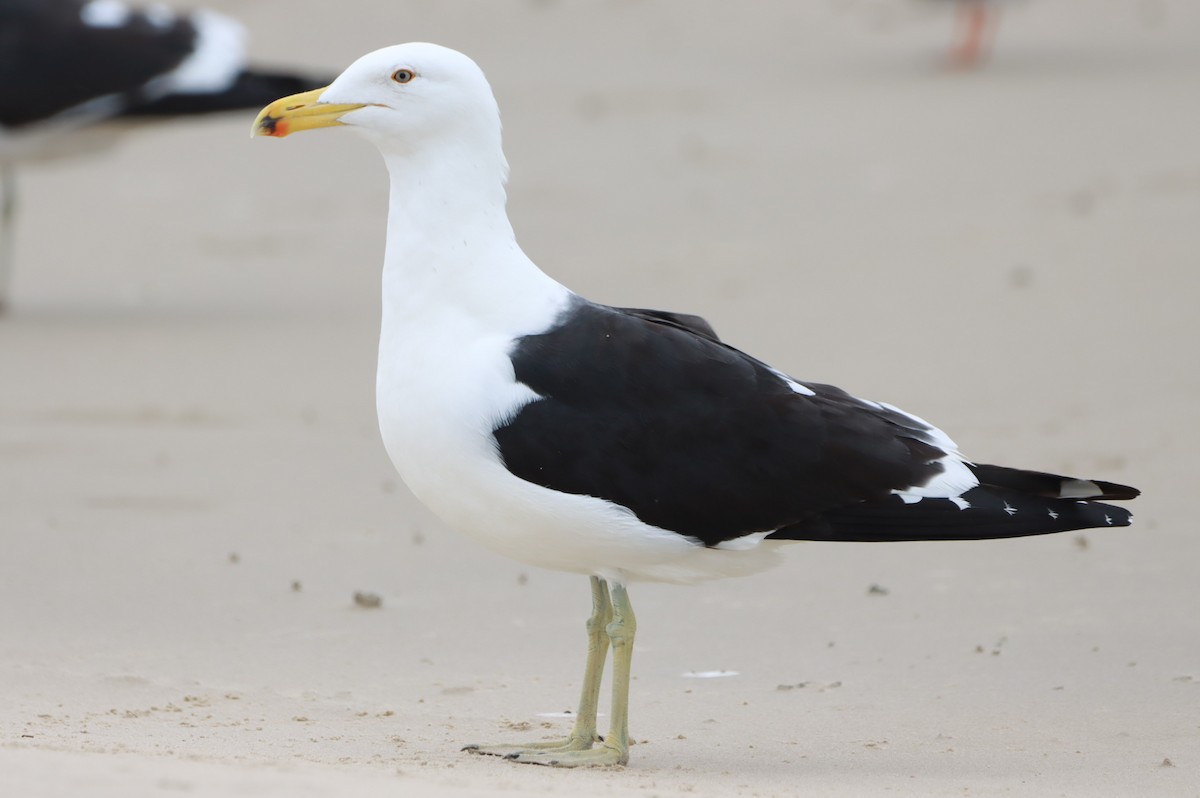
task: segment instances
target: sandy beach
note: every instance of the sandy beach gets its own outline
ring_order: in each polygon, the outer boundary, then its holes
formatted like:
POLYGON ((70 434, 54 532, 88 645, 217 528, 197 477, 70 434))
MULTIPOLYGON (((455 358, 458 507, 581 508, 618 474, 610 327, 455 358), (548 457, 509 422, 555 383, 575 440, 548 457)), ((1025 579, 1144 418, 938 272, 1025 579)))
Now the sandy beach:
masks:
POLYGON ((374 374, 387 184, 377 152, 349 132, 327 131, 276 141, 249 139, 251 114, 146 127, 105 153, 24 168, 11 309, 0 322, 0 793, 15 796, 990 796, 1200 796, 1200 533, 1191 517, 1200 433, 1200 6, 1188 0, 1032 0, 1007 6, 990 63, 975 72, 943 68, 954 22, 948 4, 879 0, 760 3, 509 0, 490 2, 215 0, 249 27, 259 59, 335 73, 367 50, 406 40, 434 41, 468 52, 488 73, 504 114, 511 217, 525 251, 556 279, 598 302, 700 313, 731 343, 793 374, 906 408, 942 426, 973 459, 1138 485, 1134 527, 1004 541, 930 544, 795 544, 781 567, 760 576, 690 587, 633 585, 640 629, 631 699, 632 762, 625 768, 565 772, 460 753, 462 744, 549 737, 569 729, 583 663, 587 580, 505 561, 444 528, 407 493, 383 451, 375 421, 374 374))

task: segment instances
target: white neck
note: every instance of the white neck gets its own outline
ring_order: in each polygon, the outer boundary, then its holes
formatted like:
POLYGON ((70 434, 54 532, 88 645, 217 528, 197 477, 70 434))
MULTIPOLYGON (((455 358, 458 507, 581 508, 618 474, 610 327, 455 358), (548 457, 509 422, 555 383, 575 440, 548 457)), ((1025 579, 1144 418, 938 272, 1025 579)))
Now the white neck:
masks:
POLYGON ((494 150, 467 146, 464 142, 448 141, 424 148, 419 158, 407 153, 384 153, 391 183, 383 291, 385 324, 391 314, 412 320, 440 312, 465 314, 485 325, 517 323, 512 310, 523 305, 548 303, 567 290, 540 271, 518 247, 505 207, 505 162, 497 144, 494 150))

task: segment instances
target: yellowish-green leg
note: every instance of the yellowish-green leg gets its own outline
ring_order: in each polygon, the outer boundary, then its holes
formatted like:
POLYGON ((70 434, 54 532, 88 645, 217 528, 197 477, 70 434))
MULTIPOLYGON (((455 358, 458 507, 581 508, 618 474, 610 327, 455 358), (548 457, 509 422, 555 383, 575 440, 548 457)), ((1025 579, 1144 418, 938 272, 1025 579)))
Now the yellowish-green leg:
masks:
POLYGON ((592 613, 586 624, 588 635, 588 653, 579 706, 574 728, 565 740, 543 741, 517 745, 468 745, 463 749, 475 753, 501 756, 521 761, 528 761, 523 755, 587 750, 602 740, 597 733, 596 720, 599 695, 605 662, 610 642, 608 629, 613 619, 613 607, 606 582, 598 577, 591 577, 592 597, 592 613))
POLYGON ((588 636, 588 648, 587 661, 576 722, 568 742, 579 744, 571 746, 576 750, 586 749, 602 740, 597 731, 597 719, 598 703, 606 657, 609 647, 609 642, 607 629, 613 618, 613 608, 607 583, 602 579, 592 576, 591 581, 593 609, 586 625, 588 636))
POLYGON ((636 620, 625 586, 615 583, 612 589, 613 611, 613 621, 609 624, 608 631, 613 651, 612 704, 610 732, 598 752, 607 750, 608 756, 605 761, 591 764, 625 764, 628 760, 629 737, 628 732, 628 711, 629 687, 633 649, 636 630, 636 620))
POLYGON ((612 707, 610 732, 598 747, 577 750, 564 749, 548 750, 525 750, 508 758, 518 762, 560 767, 599 766, 624 765, 628 760, 628 703, 630 672, 636 622, 625 587, 615 583, 612 587, 612 620, 606 627, 613 652, 612 707))

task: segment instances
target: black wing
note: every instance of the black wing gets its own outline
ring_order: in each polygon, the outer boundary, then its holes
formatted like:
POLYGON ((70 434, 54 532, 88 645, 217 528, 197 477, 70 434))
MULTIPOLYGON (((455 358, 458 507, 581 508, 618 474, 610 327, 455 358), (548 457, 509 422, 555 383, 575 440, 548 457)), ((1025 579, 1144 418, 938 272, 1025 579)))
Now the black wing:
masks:
POLYGON ((516 378, 541 396, 493 432, 508 470, 522 478, 551 489, 607 499, 630 509, 644 522, 699 539, 709 546, 753 532, 769 531, 813 517, 829 509, 887 497, 891 492, 925 484, 943 469, 937 460, 945 454, 916 419, 858 399, 830 386, 806 385, 815 395, 797 392, 783 376, 756 360, 716 340, 707 324, 699 331, 675 314, 620 310, 577 300, 550 331, 520 339, 511 353, 516 378))
POLYGON ((10 128, 42 121, 90 100, 114 94, 127 103, 138 102, 147 83, 179 65, 192 51, 197 31, 186 16, 156 17, 153 21, 145 13, 134 11, 120 24, 108 27, 85 24, 80 14, 84 3, 73 0, 3 0, 0 4, 0 124, 10 128))
POLYGON ((707 320, 696 315, 649 309, 635 308, 614 308, 619 312, 638 317, 652 322, 672 326, 686 330, 716 342, 720 340, 715 330, 707 320))
POLYGON ((990 465, 967 464, 980 484, 952 497, 904 498, 893 493, 924 485, 943 470, 944 436, 920 420, 889 407, 860 400, 833 386, 794 383, 764 364, 720 342, 703 318, 659 311, 609 308, 577 300, 550 331, 520 339, 511 353, 516 378, 542 396, 494 431, 503 460, 512 473, 553 490, 605 498, 630 509, 644 522, 696 538, 709 546, 753 532, 772 531, 775 539, 857 541, 950 540, 1015 537, 1086 528, 1129 525, 1130 512, 1093 499, 1131 500, 1140 492, 1124 485, 990 465))

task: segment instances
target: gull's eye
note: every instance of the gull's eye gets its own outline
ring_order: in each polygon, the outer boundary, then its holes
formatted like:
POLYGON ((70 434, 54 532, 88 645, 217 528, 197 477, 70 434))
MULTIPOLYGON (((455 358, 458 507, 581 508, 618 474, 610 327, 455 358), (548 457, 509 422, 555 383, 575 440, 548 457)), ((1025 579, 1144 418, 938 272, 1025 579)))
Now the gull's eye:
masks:
POLYGON ((410 69, 401 68, 392 73, 391 78, 394 82, 401 84, 406 84, 413 80, 416 74, 410 69))

